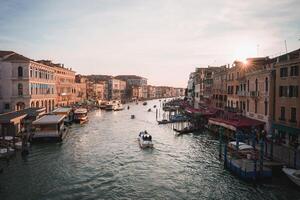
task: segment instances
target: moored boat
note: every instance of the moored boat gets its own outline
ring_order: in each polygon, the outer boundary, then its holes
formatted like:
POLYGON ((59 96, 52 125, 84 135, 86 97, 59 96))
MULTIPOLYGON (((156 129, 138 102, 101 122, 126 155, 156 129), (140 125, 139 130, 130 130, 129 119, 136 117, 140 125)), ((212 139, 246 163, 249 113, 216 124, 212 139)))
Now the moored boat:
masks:
POLYGON ((145 148, 153 148, 152 137, 151 135, 146 132, 148 131, 142 131, 144 132, 140 132, 138 138, 138 140, 140 147, 144 149, 145 148))
POLYGON ((65 117, 64 121, 65 125, 69 125, 72 124, 73 119, 73 115, 72 108, 66 107, 59 107, 52 111, 53 114, 58 115, 65 115, 65 117))
POLYGON ((88 121, 87 110, 88 109, 82 108, 78 108, 80 109, 76 109, 74 112, 74 122, 77 123, 81 123, 79 124, 86 123, 88 121))
POLYGON ((33 142, 40 141, 62 141, 68 129, 66 128, 64 124, 64 120, 65 116, 63 115, 46 115, 36 120, 32 123, 34 126, 35 130, 32 135, 31 139, 33 142))
POLYGON ((143 102, 143 105, 146 106, 147 104, 147 102, 143 102))
POLYGON ((293 169, 291 168, 287 168, 285 167, 282 169, 284 173, 288 176, 289 179, 297 185, 300 186, 300 170, 293 169))

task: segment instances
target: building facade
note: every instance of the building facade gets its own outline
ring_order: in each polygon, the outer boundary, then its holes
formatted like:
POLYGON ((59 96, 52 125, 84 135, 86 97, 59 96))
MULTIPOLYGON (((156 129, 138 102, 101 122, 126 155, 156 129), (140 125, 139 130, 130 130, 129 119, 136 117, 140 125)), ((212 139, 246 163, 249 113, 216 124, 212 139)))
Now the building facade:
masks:
POLYGON ((55 72, 53 68, 49 66, 33 61, 33 60, 11 51, 0 51, 0 79, 1 83, 0 94, 0 112, 5 112, 19 110, 24 109, 30 107, 45 107, 47 112, 53 110, 56 104, 55 72))
POLYGON ((63 64, 55 64, 51 62, 53 61, 47 60, 41 60, 37 62, 53 67, 52 68, 54 69, 56 85, 57 96, 56 101, 57 103, 57 107, 62 106, 69 106, 75 104, 76 100, 75 78, 75 71, 74 71, 70 68, 65 68, 63 64))

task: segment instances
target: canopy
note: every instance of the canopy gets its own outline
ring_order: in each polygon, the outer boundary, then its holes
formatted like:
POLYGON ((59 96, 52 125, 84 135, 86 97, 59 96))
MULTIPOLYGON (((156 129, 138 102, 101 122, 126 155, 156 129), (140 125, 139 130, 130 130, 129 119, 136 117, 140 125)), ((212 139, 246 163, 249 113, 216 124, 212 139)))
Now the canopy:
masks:
POLYGON ((264 125, 264 122, 263 122, 256 120, 244 117, 241 117, 237 119, 232 119, 214 118, 210 118, 208 122, 211 124, 221 126, 231 130, 236 131, 237 129, 250 128, 254 126, 255 127, 264 125))
POLYGON ((66 115, 46 115, 38 119, 33 122, 34 125, 38 125, 53 124, 57 124, 64 120, 65 116, 66 115))

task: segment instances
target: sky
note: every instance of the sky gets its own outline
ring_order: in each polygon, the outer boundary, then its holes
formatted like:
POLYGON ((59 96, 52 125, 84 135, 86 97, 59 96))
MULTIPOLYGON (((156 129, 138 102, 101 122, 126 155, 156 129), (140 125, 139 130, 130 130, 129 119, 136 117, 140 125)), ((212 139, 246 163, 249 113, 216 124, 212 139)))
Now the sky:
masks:
POLYGON ((300 0, 253 0, 249 1, 233 0, 212 0, 208 1, 200 0, 47 0, 0 0, 0 49, 14 51, 35 60, 42 59, 49 59, 57 63, 62 63, 81 74, 106 74, 110 75, 129 74, 141 75, 148 78, 148 84, 181 87, 186 87, 189 73, 197 67, 215 66, 232 63, 235 59, 242 60, 248 57, 263 56, 273 57, 286 52, 285 41, 287 45, 287 50, 291 51, 300 48, 300 0))

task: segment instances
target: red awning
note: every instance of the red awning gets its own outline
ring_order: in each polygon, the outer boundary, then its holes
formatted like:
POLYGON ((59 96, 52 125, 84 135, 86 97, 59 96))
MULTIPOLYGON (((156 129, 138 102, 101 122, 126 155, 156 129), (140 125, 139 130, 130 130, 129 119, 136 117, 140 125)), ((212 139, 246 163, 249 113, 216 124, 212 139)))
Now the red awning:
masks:
POLYGON ((209 124, 212 124, 224 127, 232 130, 235 131, 238 129, 255 127, 264 125, 265 123, 260 121, 244 117, 241 117, 237 119, 232 119, 214 118, 210 118, 209 120, 209 124))

